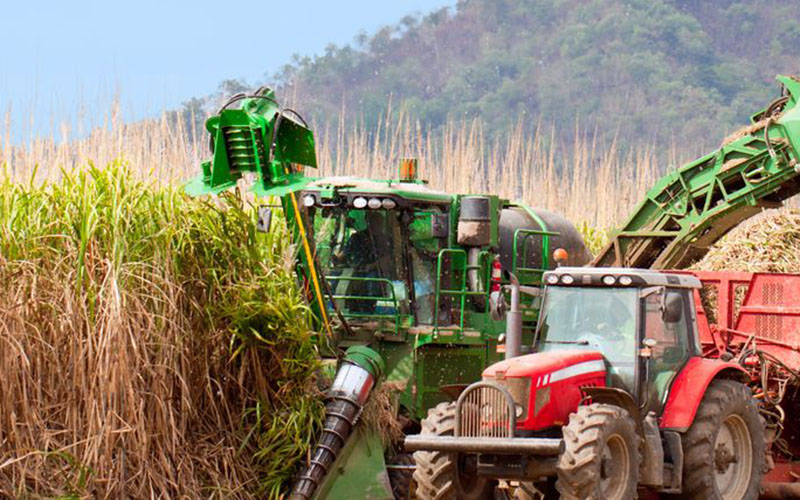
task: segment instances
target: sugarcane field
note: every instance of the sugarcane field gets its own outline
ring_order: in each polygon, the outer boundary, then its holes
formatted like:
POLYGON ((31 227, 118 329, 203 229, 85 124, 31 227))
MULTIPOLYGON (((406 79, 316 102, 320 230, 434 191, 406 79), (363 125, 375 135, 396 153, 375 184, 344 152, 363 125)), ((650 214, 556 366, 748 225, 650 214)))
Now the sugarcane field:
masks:
POLYGON ((82 1, 8 5, 0 80, 0 499, 543 500, 701 499, 714 500, 800 499, 800 29, 800 5, 772 0, 436 0, 267 3, 153 2, 121 4, 82 1))

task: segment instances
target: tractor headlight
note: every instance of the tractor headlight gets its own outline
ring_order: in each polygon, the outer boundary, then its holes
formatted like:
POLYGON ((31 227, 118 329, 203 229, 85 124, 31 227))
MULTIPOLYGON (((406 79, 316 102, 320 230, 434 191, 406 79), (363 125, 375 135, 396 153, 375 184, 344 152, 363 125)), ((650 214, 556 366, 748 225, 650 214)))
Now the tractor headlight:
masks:
POLYGON ((616 282, 616 278, 612 275, 605 275, 607 276, 603 276, 602 281, 605 285, 611 286, 615 284, 616 282))
POLYGON ((396 202, 389 198, 385 198, 387 199, 383 199, 381 203, 383 208, 387 210, 391 210, 395 208, 396 206, 396 202))
POLYGON ((366 198, 362 197, 358 197, 353 200, 353 204, 354 208, 358 209, 362 209, 366 207, 367 206, 367 202, 366 198))
POLYGON ((561 283, 565 285, 569 285, 573 284, 575 280, 573 276, 571 275, 566 274, 561 277, 561 283))
POLYGON ((515 410, 517 419, 522 420, 526 417, 530 394, 530 385, 531 379, 528 377, 515 377, 495 380, 495 382, 502 385, 511 395, 515 403, 515 410))
POLYGON ((546 277, 546 283, 550 285, 554 285, 558 283, 558 276, 554 274, 548 274, 546 277))
POLYGON ((303 199, 303 205, 306 207, 310 207, 314 206, 316 201, 314 196, 312 195, 306 195, 303 199))
POLYGON ((619 283, 624 286, 627 286, 632 284, 633 280, 630 276, 621 276, 619 279, 619 283))

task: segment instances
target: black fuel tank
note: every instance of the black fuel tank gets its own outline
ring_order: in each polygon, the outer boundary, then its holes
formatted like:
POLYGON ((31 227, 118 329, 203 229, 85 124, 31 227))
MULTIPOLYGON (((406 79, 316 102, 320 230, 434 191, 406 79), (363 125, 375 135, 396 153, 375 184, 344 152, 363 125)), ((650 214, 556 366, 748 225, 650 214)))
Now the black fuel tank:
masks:
MULTIPOLYGON (((592 257, 579 233, 573 224, 562 216, 548 211, 536 208, 529 209, 536 217, 532 216, 521 205, 502 209, 500 217, 499 237, 500 251, 500 258, 503 270, 512 271, 512 255, 514 234, 517 229, 527 229, 559 233, 549 237, 549 250, 548 269, 556 268, 556 263, 551 253, 558 248, 562 248, 568 252, 567 262, 561 265, 576 266, 583 266, 590 262, 592 257)), ((518 257, 517 267, 536 268, 542 268, 542 235, 518 234, 518 252, 522 253, 524 247, 527 255, 518 257)))

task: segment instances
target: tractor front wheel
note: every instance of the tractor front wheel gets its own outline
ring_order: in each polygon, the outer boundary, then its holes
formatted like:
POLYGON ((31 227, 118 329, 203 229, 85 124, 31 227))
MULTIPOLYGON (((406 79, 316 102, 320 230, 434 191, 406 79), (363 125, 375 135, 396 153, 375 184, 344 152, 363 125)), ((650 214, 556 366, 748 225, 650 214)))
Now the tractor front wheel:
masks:
POLYGON ((564 446, 557 465, 558 478, 556 486, 563 500, 626 500, 636 498, 640 457, 639 447, 640 439, 636 432, 636 424, 625 409, 612 405, 597 403, 579 407, 575 413, 571 414, 568 425, 563 428, 564 446))
MULTIPOLYGON (((477 475, 476 455, 432 451, 418 451, 413 454, 416 467, 413 477, 417 487, 416 493, 419 498, 426 500, 481 500, 493 498, 494 484, 488 480, 477 475)), ((422 422, 422 434, 441 436, 453 436, 455 428, 455 403, 441 403, 428 411, 428 415, 422 422)))
POLYGON ((743 384, 730 380, 714 380, 707 389, 691 426, 683 437, 684 460, 683 473, 683 498, 702 498, 706 500, 748 500, 758 498, 765 457, 765 442, 764 429, 756 403, 749 388, 743 384))

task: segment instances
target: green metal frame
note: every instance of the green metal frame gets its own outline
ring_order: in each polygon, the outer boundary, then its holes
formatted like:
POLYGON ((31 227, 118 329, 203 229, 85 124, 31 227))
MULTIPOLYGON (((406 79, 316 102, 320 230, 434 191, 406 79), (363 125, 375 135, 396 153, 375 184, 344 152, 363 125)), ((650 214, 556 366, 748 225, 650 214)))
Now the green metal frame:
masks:
POLYGON ((242 100, 240 109, 224 109, 206 121, 206 129, 210 133, 213 159, 202 163, 202 174, 188 183, 185 189, 187 193, 194 196, 212 193, 216 194, 233 187, 245 172, 257 173, 257 180, 252 189, 257 196, 282 195, 300 188, 312 179, 305 177, 298 165, 317 167, 313 134, 304 123, 300 123, 279 106, 272 91, 268 91, 242 100))
POLYGON ((542 230, 524 229, 515 229, 512 250, 512 273, 519 279, 521 284, 540 284, 544 272, 549 270, 550 236, 557 236, 560 234, 555 232, 542 230), (524 235, 522 256, 524 261, 524 257, 528 255, 528 245, 531 236, 542 236, 542 268, 518 267, 519 255, 518 250, 519 235, 524 235), (538 273, 538 279, 529 282, 523 278, 529 273, 538 273))
POLYGON ((780 207, 784 200, 800 192, 798 160, 800 148, 800 109, 797 105, 800 94, 800 82, 792 77, 780 76, 779 80, 787 93, 765 110, 754 115, 752 125, 727 141, 718 149, 664 176, 647 194, 609 244, 595 259, 593 265, 634 267, 664 269, 684 267, 703 257, 711 245, 739 223, 767 208, 780 207))

